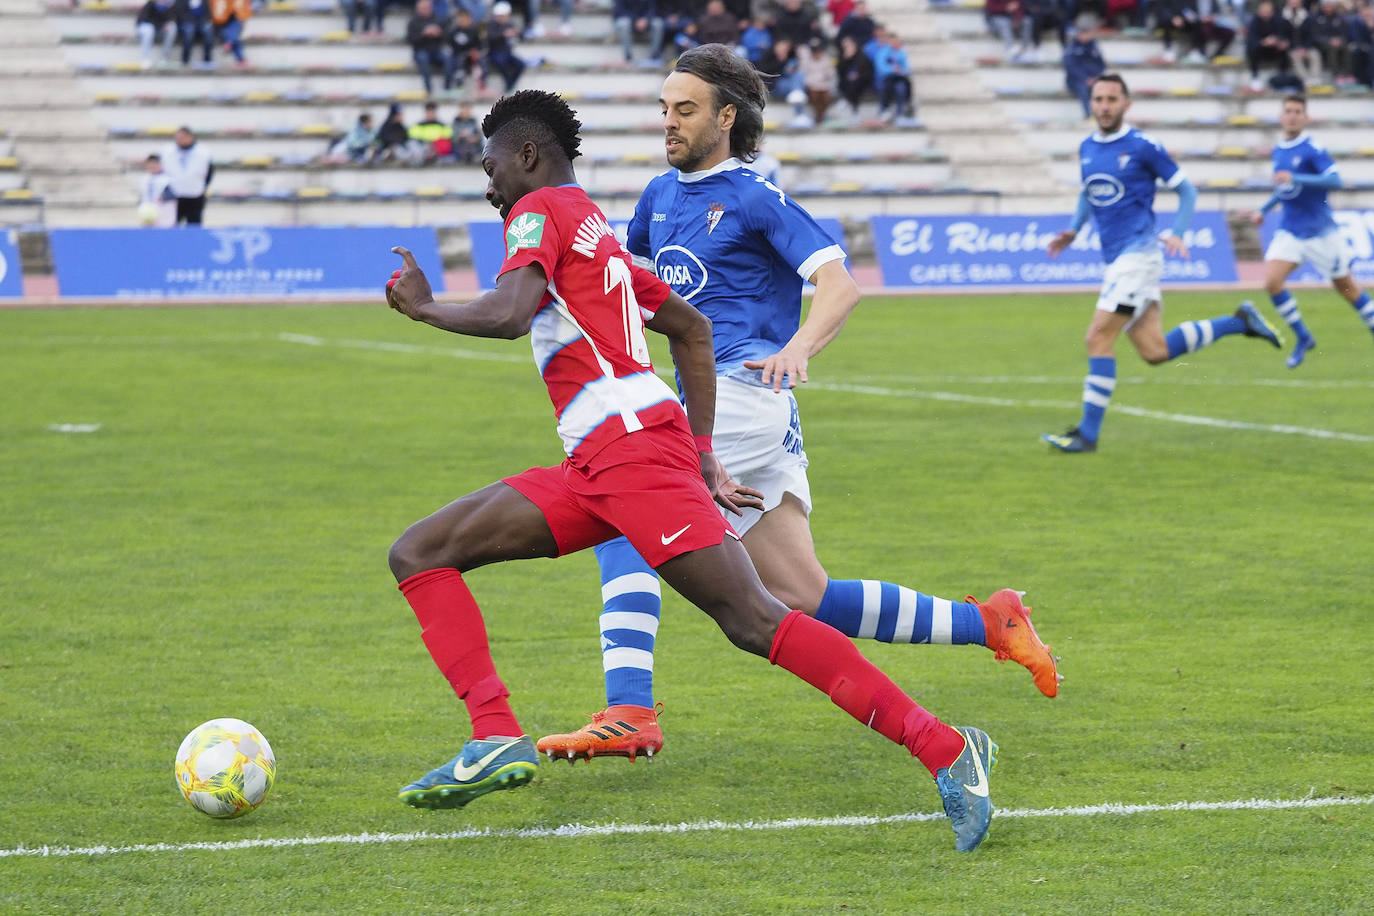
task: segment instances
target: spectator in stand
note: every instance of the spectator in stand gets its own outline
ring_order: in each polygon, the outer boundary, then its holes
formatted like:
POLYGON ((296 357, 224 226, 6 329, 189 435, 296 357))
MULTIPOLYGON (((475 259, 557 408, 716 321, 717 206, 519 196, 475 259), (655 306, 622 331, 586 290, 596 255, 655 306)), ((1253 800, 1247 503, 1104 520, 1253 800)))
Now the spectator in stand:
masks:
POLYGON ((1065 27, 1067 23, 1064 0, 1022 0, 1022 16, 1020 22, 1020 46, 1013 58, 1015 60, 1033 62, 1039 59, 1042 36, 1045 30, 1054 29, 1062 51, 1066 43, 1065 27))
POLYGON ((478 122, 472 112, 471 103, 462 102, 452 122, 453 154, 457 161, 465 163, 476 163, 480 157, 483 141, 478 122))
POLYGON ((703 13, 706 0, 656 0, 657 10, 664 23, 664 36, 663 45, 665 49, 675 48, 684 49, 692 47, 691 27, 703 13))
POLYGON ((328 158, 335 161, 361 163, 369 161, 376 135, 371 114, 367 112, 362 112, 355 123, 343 138, 333 145, 328 154, 328 158))
POLYGON ((148 69, 155 65, 164 66, 170 62, 172 45, 176 38, 177 31, 171 0, 147 0, 138 12, 136 19, 136 33, 140 43, 141 65, 143 69, 148 69), (161 54, 155 62, 153 55, 154 43, 160 44, 161 54))
POLYGON ((407 25, 406 39, 411 48, 413 59, 427 95, 433 95, 432 74, 438 66, 443 74, 443 88, 448 91, 454 87, 455 67, 445 23, 435 14, 432 0, 416 0, 414 12, 407 25))
POLYGON ((193 47, 199 42, 203 50, 203 67, 212 66, 212 50, 215 42, 214 27, 211 17, 209 0, 175 0, 173 8, 182 47, 181 60, 183 66, 190 66, 193 47))
POLYGON ((851 118, 857 119, 863 98, 873 87, 873 63, 866 53, 861 49, 852 35, 843 35, 839 40, 840 52, 836 67, 837 71, 839 92, 849 107, 851 118))
POLYGON ((1306 39, 1337 86, 1351 85, 1355 82, 1351 74, 1351 52, 1349 40, 1349 25, 1346 11, 1338 0, 1320 0, 1319 7, 1306 19, 1307 34, 1306 39))
POLYGON ((803 0, 782 0, 779 9, 775 12, 771 30, 775 41, 780 38, 790 41, 794 49, 808 45, 813 37, 824 37, 819 27, 817 11, 811 3, 803 3, 803 0))
POLYGON ((822 36, 816 35, 809 43, 798 48, 797 55, 804 88, 811 111, 811 124, 816 125, 822 124, 830 107, 834 102, 838 87, 838 77, 835 62, 828 50, 828 43, 822 36))
POLYGON ((482 33, 472 14, 467 8, 461 6, 456 10, 448 35, 450 52, 453 58, 454 80, 455 87, 463 85, 477 71, 479 84, 481 80, 480 66, 483 54, 483 38, 482 33))
POLYGON ((369 36, 381 32, 377 24, 380 17, 379 7, 386 0, 338 0, 345 19, 347 30, 352 34, 357 35, 360 19, 362 26, 362 35, 369 36))
POLYGON ((624 62, 628 64, 634 62, 633 45, 636 37, 642 35, 647 36, 650 49, 648 58, 643 63, 656 67, 661 64, 665 37, 665 23, 658 11, 656 0, 613 0, 612 17, 613 28, 621 46, 624 62))
POLYGON ((1291 23, 1276 14, 1271 0, 1261 0, 1247 26, 1246 33, 1246 57, 1251 76, 1250 88, 1254 91, 1261 91, 1266 85, 1259 75, 1260 68, 1271 65, 1276 67, 1280 74, 1287 74, 1291 68, 1289 49, 1293 46, 1295 37, 1291 23))
POLYGON ((160 155, 150 153, 145 160, 145 174, 141 184, 140 197, 137 213, 141 225, 164 228, 175 226, 177 221, 177 210, 176 197, 170 186, 170 180, 163 170, 160 155))
POLYGON ((718 43, 733 47, 738 45, 740 41, 739 21, 726 8, 723 0, 709 0, 702 14, 693 22, 685 26, 677 39, 676 44, 683 50, 703 44, 718 43))
POLYGON ((1116 29, 1124 25, 1139 25, 1143 15, 1141 0, 1103 0, 1102 9, 1103 23, 1106 27, 1116 29))
POLYGON ((858 48, 863 49, 874 37, 877 27, 875 20, 869 15, 866 0, 856 0, 852 10, 848 16, 840 22, 836 37, 837 45, 843 38, 848 37, 852 38, 858 48))
POLYGON ((826 34, 835 38, 838 46, 838 27, 852 13, 856 0, 826 0, 824 11, 825 15, 822 19, 822 27, 826 34), (829 27, 827 28, 824 21, 825 17, 829 19, 829 27))
POLYGON ((794 47, 790 41, 784 38, 776 38, 755 67, 767 77, 775 77, 770 86, 770 94, 776 99, 788 101, 795 105, 796 101, 788 98, 795 93, 800 93, 803 105, 805 98, 801 74, 794 47))
POLYGON ((879 97, 879 115, 882 120, 894 123, 898 126, 916 126, 909 58, 903 46, 901 37, 894 31, 889 31, 884 44, 878 48, 874 58, 874 79, 879 97))
POLYGON ((243 28, 253 12, 252 0, 211 0, 211 19, 218 32, 218 36, 225 49, 232 53, 237 67, 244 67, 248 66, 244 56, 242 40, 243 28))
POLYGON ((408 130, 404 122, 402 106, 398 103, 392 103, 386 118, 376 134, 374 141, 372 161, 393 161, 408 162, 413 158, 408 130))
POLYGON ((766 19, 761 17, 754 19, 745 27, 741 30, 739 46, 747 60, 757 66, 759 62, 772 45, 772 35, 766 19))
POLYGON ((1219 23, 1214 12, 1214 0, 1158 0, 1155 7, 1163 33, 1164 57, 1171 62, 1179 55, 1173 48, 1173 36, 1180 35, 1180 46, 1186 45, 1183 51, 1184 61, 1191 63, 1204 63, 1226 52, 1236 35, 1236 31, 1219 23), (1209 54, 1207 48, 1213 41, 1216 45, 1209 54))
POLYGON ((985 0, 984 9, 984 18, 989 32, 1003 43, 1004 55, 1007 59, 1014 59, 1016 55, 1016 23, 1021 13, 1019 0, 985 0))
POLYGON ((437 104, 433 102, 427 102, 424 107, 424 117, 409 128, 408 135, 412 148, 417 150, 421 161, 426 162, 451 158, 453 150, 452 135, 452 127, 439 119, 437 104))
POLYGON ((1092 82, 1106 70, 1105 61, 1091 28, 1072 26, 1067 30, 1071 40, 1064 50, 1063 63, 1067 90, 1079 100, 1085 119, 1092 116, 1090 101, 1092 82))
POLYGON ((499 0, 491 7, 491 14, 485 28, 485 46, 484 67, 486 71, 501 74, 506 93, 511 93, 526 68, 525 61, 514 53, 515 42, 520 33, 511 22, 511 5, 503 0, 499 0))
POLYGON ((170 187, 176 198, 176 224, 198 225, 202 223, 208 187, 215 171, 209 152, 199 145, 193 132, 188 126, 182 126, 176 131, 173 141, 167 145, 160 157, 161 164, 166 172, 170 187))
POLYGON ((1374 89, 1374 2, 1367 2, 1350 21, 1352 56, 1352 74, 1358 83, 1374 89))
POLYGON ((1311 45, 1307 24, 1310 13, 1306 0, 1286 0, 1278 15, 1289 22, 1293 32, 1294 42, 1289 53, 1296 75, 1307 84, 1320 82, 1321 72, 1321 57, 1311 45))

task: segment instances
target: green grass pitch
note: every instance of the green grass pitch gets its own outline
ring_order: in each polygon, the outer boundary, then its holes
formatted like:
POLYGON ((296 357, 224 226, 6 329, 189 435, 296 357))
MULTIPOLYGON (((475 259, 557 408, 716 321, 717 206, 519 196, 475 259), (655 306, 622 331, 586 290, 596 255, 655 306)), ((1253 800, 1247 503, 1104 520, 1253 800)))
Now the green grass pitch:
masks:
MULTIPOLYGON (((467 719, 425 653, 415 621, 386 569, 387 546, 410 521, 505 474, 561 459, 552 413, 524 342, 486 342, 443 334, 377 306, 14 310, 0 317, 0 912, 141 912, 485 913, 509 910, 739 914, 785 912, 1356 913, 1374 910, 1374 676, 1370 672, 1374 514, 1374 341, 1330 290, 1301 296, 1320 348, 1295 373, 1264 343, 1238 337, 1153 369, 1121 343, 1119 388, 1096 456, 1056 455, 1037 438, 1076 421, 1092 294, 867 299, 812 369, 801 398, 819 554, 833 577, 888 579, 948 598, 1021 587, 1067 678, 1057 701, 1039 696, 1025 671, 975 647, 860 645, 903 686, 947 722, 981 725, 1002 747, 992 786, 1000 816, 981 850, 959 855, 925 770, 790 675, 732 649, 705 616, 669 595, 660 632, 657 680, 668 744, 656 761, 544 765, 532 786, 484 797, 462 811, 415 812, 395 800, 397 788, 455 753, 467 719), (243 717, 263 730, 278 753, 278 783, 262 809, 222 823, 192 811, 173 785, 172 756, 186 731, 215 716, 243 717), (1354 804, 1160 811, 1170 803, 1353 798, 1354 804)), ((485 568, 469 575, 518 716, 533 735, 574 728, 601 705, 596 565, 590 555, 485 568)), ((1171 293, 1165 323, 1231 312, 1232 294, 1171 293)))

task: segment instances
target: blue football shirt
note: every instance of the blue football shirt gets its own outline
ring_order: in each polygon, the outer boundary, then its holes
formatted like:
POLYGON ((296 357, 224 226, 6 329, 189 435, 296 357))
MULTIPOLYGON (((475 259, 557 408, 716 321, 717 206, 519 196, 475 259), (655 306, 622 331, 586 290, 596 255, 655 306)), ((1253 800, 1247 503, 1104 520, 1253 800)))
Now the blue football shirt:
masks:
MULTIPOLYGON (((1317 237, 1337 228, 1327 197, 1327 189, 1306 185, 1298 185, 1290 182, 1275 188, 1275 196, 1282 202, 1282 211, 1279 227, 1302 239, 1317 237)), ((1274 171, 1289 171, 1295 174, 1321 175, 1336 172, 1336 165, 1325 148, 1303 131, 1297 138, 1280 142, 1271 153, 1274 171)))
POLYGON ((1105 136, 1095 132, 1080 144, 1080 162, 1083 185, 1101 241, 1104 260, 1109 264, 1124 252, 1152 249, 1160 244, 1153 209, 1157 180, 1173 189, 1186 177, 1157 141, 1124 123, 1116 133, 1105 136))
POLYGON ((707 171, 685 174, 673 169, 654 178, 642 193, 628 227, 628 248, 633 254, 652 259, 657 276, 712 320, 717 373, 760 384, 759 371, 742 369, 744 360, 762 359, 777 352, 790 340, 799 326, 803 282, 825 263, 845 258, 844 250, 819 227, 812 217, 774 185, 732 158, 707 171))

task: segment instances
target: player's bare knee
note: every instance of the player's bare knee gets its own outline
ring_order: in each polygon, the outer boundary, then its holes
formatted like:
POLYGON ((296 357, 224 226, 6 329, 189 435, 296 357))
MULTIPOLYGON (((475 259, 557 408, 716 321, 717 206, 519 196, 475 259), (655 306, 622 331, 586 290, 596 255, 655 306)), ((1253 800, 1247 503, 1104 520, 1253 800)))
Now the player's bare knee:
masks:
POLYGON ((712 615, 726 637, 736 647, 752 654, 767 658, 779 622, 763 608, 742 603, 720 609, 718 613, 712 615))
POLYGON ((1167 362, 1170 358, 1167 348, 1160 348, 1158 349, 1150 348, 1141 350, 1140 355, 1149 365, 1158 365, 1167 362))

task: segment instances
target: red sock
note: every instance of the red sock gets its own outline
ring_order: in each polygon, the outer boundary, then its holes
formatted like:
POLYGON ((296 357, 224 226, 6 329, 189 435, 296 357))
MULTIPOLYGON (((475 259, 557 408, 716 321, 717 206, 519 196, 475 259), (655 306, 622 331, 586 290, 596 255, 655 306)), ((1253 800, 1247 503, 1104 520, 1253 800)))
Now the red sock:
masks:
POLYGON ((484 623, 479 608, 457 569, 439 568, 409 576, 398 586, 412 607, 422 627, 422 638, 440 671, 466 705, 472 722, 472 738, 482 739, 495 735, 516 737, 523 733, 506 699, 510 694, 497 675, 489 650, 484 623))
POLYGON ((961 734, 918 705, 882 672, 859 652, 850 639, 837 630, 799 611, 794 611, 784 618, 775 635, 769 655, 770 662, 786 669, 827 694, 835 704, 863 723, 896 743, 902 744, 934 774, 937 769, 950 765, 964 749, 964 739, 961 734))

